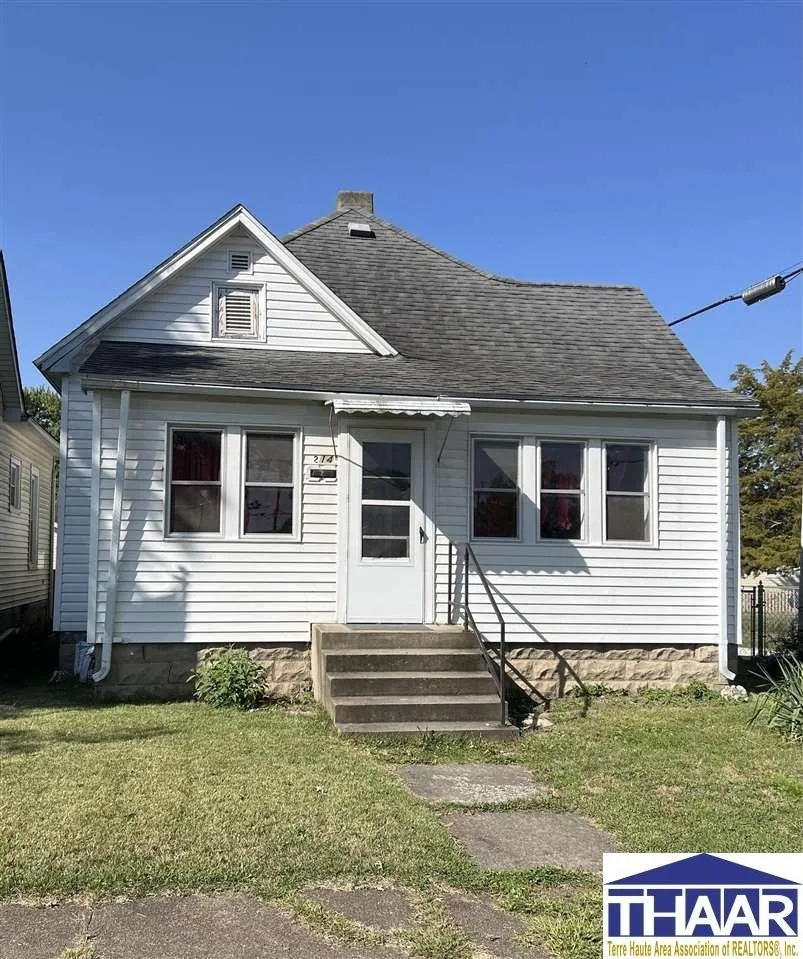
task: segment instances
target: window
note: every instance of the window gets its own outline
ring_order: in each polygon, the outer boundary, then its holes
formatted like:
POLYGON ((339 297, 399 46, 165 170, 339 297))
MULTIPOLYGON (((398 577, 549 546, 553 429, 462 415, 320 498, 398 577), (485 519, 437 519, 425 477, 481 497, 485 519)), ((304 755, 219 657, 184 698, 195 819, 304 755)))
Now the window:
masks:
POLYGON ((9 464, 9 473, 8 502, 9 508, 21 509, 21 462, 14 457, 10 457, 9 464))
POLYGON ((28 557, 29 567, 35 570, 38 566, 39 546, 40 496, 39 471, 32 467, 30 478, 29 517, 29 534, 28 557))
POLYGON ((246 339, 255 339, 259 333, 259 289, 250 287, 221 286, 216 288, 216 336, 223 338, 246 339))
POLYGON ((294 457, 295 437, 291 434, 260 433, 248 432, 245 438, 245 467, 243 501, 243 534, 277 534, 292 535, 294 531, 294 457))
POLYGON ((410 540, 412 485, 412 444, 408 442, 388 442, 366 441, 362 444, 361 515, 362 559, 405 560, 410 557, 410 540))
POLYGON ((218 430, 198 430, 176 429, 171 433, 171 463, 169 517, 168 529, 170 533, 221 533, 221 448, 222 432, 218 430))
POLYGON ((473 519, 472 530, 474 538, 518 538, 519 489, 519 441, 478 439, 474 441, 473 472, 473 519))
POLYGON ((244 272, 250 273, 252 268, 251 265, 251 252, 248 250, 229 250, 229 271, 237 273, 244 272))
POLYGON ((583 538, 584 506, 584 474, 585 444, 564 442, 541 442, 540 447, 540 481, 539 534, 542 539, 578 540, 583 538))
POLYGON ((646 541, 650 540, 649 487, 649 445, 611 443, 605 445, 605 540, 646 541))

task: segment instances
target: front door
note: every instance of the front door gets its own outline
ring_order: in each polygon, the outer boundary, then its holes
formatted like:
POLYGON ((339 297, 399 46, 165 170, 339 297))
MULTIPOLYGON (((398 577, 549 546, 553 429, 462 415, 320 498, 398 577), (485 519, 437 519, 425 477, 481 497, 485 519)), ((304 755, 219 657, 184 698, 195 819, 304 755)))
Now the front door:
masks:
POLYGON ((426 548, 423 506, 423 432, 415 430, 383 430, 355 429, 351 431, 348 538, 347 623, 422 623, 424 616, 424 579, 426 548))

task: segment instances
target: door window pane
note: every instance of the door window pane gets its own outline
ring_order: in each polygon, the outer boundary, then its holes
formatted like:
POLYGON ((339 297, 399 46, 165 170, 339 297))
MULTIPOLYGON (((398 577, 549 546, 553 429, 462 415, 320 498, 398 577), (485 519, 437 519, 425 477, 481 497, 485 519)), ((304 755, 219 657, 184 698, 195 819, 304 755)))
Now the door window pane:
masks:
POLYGON ((362 485, 362 498, 369 500, 409 500, 411 493, 411 444, 395 442, 364 442, 362 446, 363 460, 362 485))
POLYGON ((503 440, 474 440, 474 477, 472 529, 474 537, 513 538, 518 537, 518 466, 519 442, 503 440))
POLYGON ((364 535, 401 536, 408 536, 410 523, 410 506, 392 506, 362 505, 362 531, 364 535))
POLYGON ((389 559, 406 559, 409 555, 409 541, 408 537, 392 538, 363 536, 362 541, 362 558, 389 559))

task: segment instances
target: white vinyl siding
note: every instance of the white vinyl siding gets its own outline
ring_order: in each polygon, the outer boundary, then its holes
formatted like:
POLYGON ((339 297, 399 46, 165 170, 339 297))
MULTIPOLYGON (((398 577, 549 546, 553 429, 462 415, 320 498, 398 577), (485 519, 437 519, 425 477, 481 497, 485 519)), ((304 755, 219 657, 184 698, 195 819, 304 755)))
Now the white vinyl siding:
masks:
MULTIPOLYGON (((137 642, 175 642, 222 643, 240 641, 307 642, 311 622, 332 622, 336 614, 337 485, 306 480, 315 457, 333 453, 328 418, 323 406, 206 400, 196 397, 132 393, 129 419, 114 640, 137 642), (165 456, 168 424, 176 428, 183 422, 195 428, 226 429, 224 480, 238 504, 240 430, 258 433, 284 433, 298 427, 304 480, 300 514, 301 542, 294 536, 237 536, 237 527, 224 537, 166 537, 163 530, 165 482, 170 480, 165 456)), ((99 631, 105 617, 105 583, 108 567, 119 408, 118 394, 103 393, 98 567, 97 620, 99 631)))
MULTIPOLYGON (((588 440, 587 474, 588 498, 587 543, 539 541, 536 534, 537 505, 526 495, 522 497, 522 542, 474 541, 473 548, 490 581, 506 623, 509 643, 527 643, 539 641, 648 644, 673 643, 715 643, 719 641, 717 463, 714 419, 684 419, 668 417, 486 414, 477 412, 452 427, 437 472, 436 512, 438 529, 436 547, 437 617, 446 621, 447 551, 446 535, 459 542, 465 541, 469 519, 469 433, 522 436, 522 456, 526 459, 538 440, 588 440), (657 493, 656 540, 652 543, 604 543, 602 536, 602 443, 613 440, 654 443, 654 488, 657 493)), ((491 640, 496 634, 495 619, 479 582, 471 579, 472 610, 491 640)))
POLYGON ((62 379, 62 446, 64 453, 62 464, 59 509, 58 513, 59 527, 54 610, 54 628, 63 631, 82 631, 86 629, 90 538, 90 492, 92 468, 92 403, 91 394, 83 392, 78 375, 62 379))
POLYGON ((12 460, 20 463, 19 478, 19 508, 9 508, 4 496, 0 508, 0 611, 23 605, 46 601, 49 595, 51 562, 52 520, 51 510, 53 465, 57 454, 56 446, 48 441, 32 423, 24 422, 0 423, 0 489, 8 490, 9 484, 9 468, 12 460), (36 527, 34 540, 30 538, 31 477, 38 473, 39 485, 38 508, 33 518, 36 527))
POLYGON ((260 311, 264 311, 264 328, 254 342, 240 337, 229 342, 214 339, 222 348, 228 347, 335 352, 371 353, 367 346, 252 239, 234 237, 221 241, 115 322, 103 334, 102 338, 108 340, 208 345, 213 341, 213 285, 230 283, 235 286, 240 285, 230 268, 230 250, 251 252, 252 267, 243 286, 259 287, 260 311))

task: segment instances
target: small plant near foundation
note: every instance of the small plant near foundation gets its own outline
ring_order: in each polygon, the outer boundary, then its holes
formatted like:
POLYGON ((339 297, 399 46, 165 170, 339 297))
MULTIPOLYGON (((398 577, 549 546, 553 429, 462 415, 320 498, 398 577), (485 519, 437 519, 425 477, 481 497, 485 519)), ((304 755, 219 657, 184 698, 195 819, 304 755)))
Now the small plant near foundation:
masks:
POLYGON ((759 697, 748 723, 752 725, 762 719, 769 728, 777 730, 784 738, 796 742, 803 742, 803 662, 791 654, 777 658, 777 672, 768 670, 762 663, 758 667, 758 673, 767 685, 767 691, 759 697))
POLYGON ((249 656, 245 649, 229 648, 220 650, 212 650, 197 667, 189 679, 194 682, 195 688, 194 695, 200 701, 215 707, 232 707, 244 710, 255 708, 264 699, 266 677, 264 667, 249 656))
POLYGON ((672 689, 645 689, 640 694, 640 698, 643 702, 654 703, 676 704, 709 701, 723 701, 719 693, 702 682, 695 680, 684 686, 679 686, 672 689))

